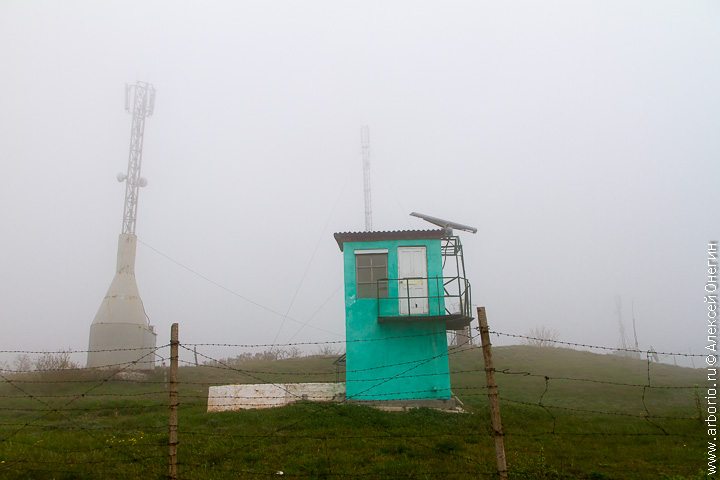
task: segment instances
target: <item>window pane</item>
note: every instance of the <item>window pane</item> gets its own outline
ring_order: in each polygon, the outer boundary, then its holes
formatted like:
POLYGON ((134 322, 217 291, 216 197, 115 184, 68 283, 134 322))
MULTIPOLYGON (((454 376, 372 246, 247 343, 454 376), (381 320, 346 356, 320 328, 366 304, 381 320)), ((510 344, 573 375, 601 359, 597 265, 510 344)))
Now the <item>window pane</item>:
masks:
POLYGON ((376 295, 376 288, 375 284, 366 283, 368 284, 357 284, 357 290, 358 298, 374 298, 376 295))
POLYGON ((373 268, 372 266, 372 280, 375 281, 387 278, 387 269, 385 266, 379 267, 374 266, 373 268))
POLYGON ((355 256, 356 260, 356 265, 359 266, 370 266, 371 264, 371 259, 372 255, 362 254, 361 255, 357 255, 355 256))
POLYGON ((374 298, 379 294, 383 297, 387 297, 387 282, 380 282, 379 287, 377 282, 378 280, 387 278, 387 253, 379 254, 364 254, 356 255, 356 272, 357 294, 358 298, 374 298))
POLYGON ((368 283, 372 282, 372 269, 368 267, 358 267, 357 272, 357 283, 368 283))

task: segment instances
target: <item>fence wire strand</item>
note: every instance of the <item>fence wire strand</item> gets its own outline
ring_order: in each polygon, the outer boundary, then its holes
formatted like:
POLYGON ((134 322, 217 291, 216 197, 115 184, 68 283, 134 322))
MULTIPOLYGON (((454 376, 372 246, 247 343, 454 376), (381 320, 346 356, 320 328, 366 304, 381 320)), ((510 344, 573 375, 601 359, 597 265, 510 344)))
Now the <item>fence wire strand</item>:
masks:
MULTIPOLYGON (((141 431, 109 425, 105 420, 142 414, 154 418, 169 407, 165 362, 171 359, 159 352, 170 345, 165 344, 146 353, 135 361, 110 364, 89 369, 77 367, 64 369, 0 368, 0 386, 6 385, 12 391, 0 391, 0 460, 0 471, 78 473, 71 467, 124 465, 163 468, 167 455, 155 454, 156 450, 166 448, 168 425, 148 423, 141 431), (84 447, 48 446, 35 439, 35 432, 82 433, 93 446, 84 447), (1 450, 9 445, 17 450, 11 458, 1 450), (35 458, 34 449, 57 458, 35 458), (150 373, 127 375, 139 368, 150 373), (164 367, 146 370, 161 361, 164 367), (107 458, 94 458, 109 453, 114 454, 107 458), (89 373, 93 378, 76 378, 89 373), (55 378, 60 372, 69 378, 55 378)), ((270 348, 349 343, 344 341, 276 344, 182 343, 178 346, 189 354, 202 358, 202 363, 179 360, 188 369, 237 375, 244 381, 273 386, 283 394, 227 395, 208 394, 208 387, 216 383, 213 378, 180 380, 181 412, 203 412, 211 400, 231 400, 222 404, 231 409, 263 408, 271 401, 291 400, 306 402, 295 417, 278 422, 259 432, 245 432, 234 428, 210 427, 205 431, 194 426, 178 430, 181 439, 222 437, 236 440, 231 449, 215 452, 217 462, 233 456, 237 448, 249 447, 256 441, 312 440, 331 445, 350 440, 391 441, 407 439, 424 451, 437 453, 433 439, 492 439, 492 429, 419 432, 410 432, 377 422, 370 430, 355 434, 312 432, 332 414, 342 419, 342 409, 359 397, 377 400, 429 394, 429 389, 378 390, 389 382, 447 374, 417 371, 423 366, 437 359, 464 355, 477 349, 453 349, 417 360, 396 362, 359 369, 346 369, 336 365, 335 370, 319 371, 300 366, 297 371, 267 368, 263 369, 244 368, 242 360, 220 359, 197 348, 270 348), (284 385, 299 378, 343 377, 347 374, 369 372, 372 376, 343 382, 365 382, 359 393, 336 402, 312 403, 324 398, 300 395, 284 385), (383 376, 385 368, 393 373, 383 376)), ((501 403, 518 408, 536 408, 548 417, 549 429, 540 432, 506 428, 506 436, 531 438, 556 437, 668 437, 689 438, 688 434, 671 428, 671 422, 697 423, 702 416, 672 415, 653 407, 651 392, 687 392, 698 389, 698 385, 658 383, 651 355, 698 357, 703 355, 618 348, 491 331, 493 335, 565 346, 644 355, 646 364, 644 379, 637 382, 587 376, 554 375, 539 368, 495 368, 494 372, 514 384, 523 385, 526 379, 532 379, 537 392, 529 400, 519 393, 531 391, 526 389, 499 396, 501 403), (557 401, 559 382, 636 389, 640 408, 634 410, 589 408, 567 405, 564 397, 557 401), (648 431, 563 431, 562 422, 569 418, 583 419, 588 416, 612 416, 647 425, 648 431)), ((468 399, 467 411, 484 414, 483 402, 479 398, 489 394, 481 376, 487 369, 479 366, 475 368, 451 368, 448 373, 478 384, 453 386, 451 394, 468 399)), ((495 476, 496 472, 486 472, 487 463, 450 448, 442 454, 461 460, 465 466, 450 473, 461 476, 468 466, 467 476, 495 476)), ((4 350, 0 353, 34 355, 103 352, 143 351, 148 348, 125 349, 40 351, 4 350)), ((386 478, 374 472, 336 472, 330 467, 322 477, 386 478)), ((239 469, 238 473, 250 476, 274 476, 278 473, 239 469)), ((178 464, 186 469, 205 470, 209 465, 190 461, 178 464)), ((314 474, 287 471, 283 478, 314 478, 314 474)), ((382 340, 396 340, 437 334, 399 335, 382 340)), ((422 473, 441 477, 443 471, 422 473)), ((366 338, 354 342, 373 342, 379 340, 366 338)), ((226 375, 223 380, 226 385, 232 379, 226 375)), ((405 478, 394 474, 387 478, 405 478)), ((418 474, 408 473, 408 479, 418 474)))

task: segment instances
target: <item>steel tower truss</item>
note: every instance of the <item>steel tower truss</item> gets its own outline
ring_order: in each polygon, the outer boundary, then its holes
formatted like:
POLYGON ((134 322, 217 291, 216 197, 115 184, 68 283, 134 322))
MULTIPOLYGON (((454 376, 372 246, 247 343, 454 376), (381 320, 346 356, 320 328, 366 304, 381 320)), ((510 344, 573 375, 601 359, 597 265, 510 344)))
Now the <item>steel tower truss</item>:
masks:
POLYGON ((363 166, 364 194, 365 231, 372 231, 372 211, 371 188, 370 163, 370 152, 369 129, 368 125, 361 128, 361 146, 363 166))
POLYGON ((152 115, 154 109, 155 89, 151 84, 144 82, 138 82, 134 85, 126 85, 126 109, 132 116, 131 136, 127 172, 124 178, 120 177, 118 179, 126 182, 126 191, 124 207, 122 230, 123 234, 135 234, 139 189, 145 185, 145 179, 140 176, 142 161, 142 155, 145 119, 152 115))

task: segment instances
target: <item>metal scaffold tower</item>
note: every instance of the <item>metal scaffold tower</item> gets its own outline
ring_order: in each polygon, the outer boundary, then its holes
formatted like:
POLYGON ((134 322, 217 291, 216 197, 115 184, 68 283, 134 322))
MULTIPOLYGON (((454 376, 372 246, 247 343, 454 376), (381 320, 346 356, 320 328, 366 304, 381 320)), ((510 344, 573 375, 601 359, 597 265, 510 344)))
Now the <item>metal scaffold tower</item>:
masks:
POLYGON ((367 231, 372 231, 372 210, 371 187, 370 162, 370 150, 369 127, 364 125, 361 129, 361 146, 363 166, 364 194, 365 229, 367 231))
POLYGON ((139 188, 147 185, 145 179, 140 176, 145 124, 145 119, 153 114, 154 109, 155 91, 153 86, 144 82, 138 82, 134 85, 126 85, 125 109, 132 114, 132 122, 127 174, 118 174, 118 182, 126 181, 126 189, 122 229, 122 234, 135 234, 139 188))

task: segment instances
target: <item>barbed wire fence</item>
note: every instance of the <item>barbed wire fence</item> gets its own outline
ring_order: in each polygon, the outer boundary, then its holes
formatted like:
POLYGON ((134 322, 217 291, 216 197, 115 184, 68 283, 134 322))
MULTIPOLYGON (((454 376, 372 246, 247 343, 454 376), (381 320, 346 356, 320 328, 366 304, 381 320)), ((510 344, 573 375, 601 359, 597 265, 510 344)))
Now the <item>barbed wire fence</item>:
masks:
MULTIPOLYGON (((537 438, 548 437, 690 437, 686 425, 704 422, 695 384, 664 383, 654 370, 653 351, 626 349, 628 353, 644 356, 645 369, 642 381, 564 375, 538 369, 502 365, 502 358, 491 370, 499 378, 499 400, 510 421, 499 431, 487 422, 483 428, 472 422, 428 431, 421 427, 413 429, 374 417, 358 431, 335 431, 330 419, 341 419, 349 414, 341 409, 353 399, 343 398, 334 402, 313 403, 316 398, 300 395, 285 385, 306 380, 342 383, 347 373, 380 373, 363 379, 369 383, 364 393, 381 401, 389 396, 421 394, 425 391, 407 389, 373 394, 373 390, 389 382, 439 374, 422 372, 422 366, 445 355, 450 361, 452 378, 463 378, 451 388, 467 412, 486 415, 489 388, 482 378, 489 368, 479 364, 478 347, 450 348, 447 353, 359 370, 339 370, 330 360, 309 368, 305 359, 283 364, 283 369, 270 362, 254 362, 231 354, 244 349, 278 349, 276 344, 186 343, 177 340, 177 347, 185 356, 171 354, 171 343, 150 350, 138 349, 138 360, 92 368, 0 368, 0 477, 15 478, 60 474, 90 477, 203 478, 209 473, 238 475, 248 478, 281 475, 286 478, 495 478, 503 474, 489 460, 452 446, 455 439, 473 446, 498 436, 537 438), (357 468, 352 471, 337 471, 330 456, 348 442, 377 442, 377 448, 394 452, 392 445, 407 442, 429 456, 442 456, 452 460, 454 469, 386 474, 377 470, 357 468), (265 407, 279 396, 304 405, 290 414, 269 414, 265 417, 220 417, 207 414, 209 386, 227 383, 272 385, 282 394, 251 396, 220 396, 231 409, 265 407), (639 405, 618 404, 615 408, 585 408, 568 395, 567 384, 633 390, 639 405), (263 450, 277 456, 283 447, 309 441, 322 453, 313 469, 273 470, 256 458, 263 450), (589 415, 608 416, 643 422, 648 429, 640 431, 638 426, 617 430, 586 428, 580 431, 562 428, 565 420, 581 420, 589 415), (527 431, 512 419, 516 408, 534 410, 547 417, 547 430, 527 431), (649 398, 655 392, 678 392, 676 409, 661 408, 649 398), (173 437, 172 408, 179 414, 173 437), (230 349, 229 355, 212 354, 213 349, 230 349), (177 389, 172 386, 172 367, 177 371, 177 389), (381 373, 390 366, 398 370, 393 376, 381 373), (217 438, 227 442, 227 448, 217 448, 217 438)), ((540 340, 568 348, 618 352, 614 347, 562 341, 489 330, 490 335, 524 341, 540 340)), ((67 352, 6 350, 0 354, 49 355, 67 352)), ((342 345, 344 341, 287 343, 279 346, 342 345)), ((672 352, 656 352, 661 355, 699 357, 703 355, 672 352)), ((370 337, 356 342, 383 341, 370 337)), ((395 340, 419 335, 388 337, 395 340)))
MULTIPOLYGON (((157 395, 164 395, 165 391, 123 393, 112 389, 114 385, 140 381, 131 373, 139 366, 153 362, 162 346, 148 351, 144 349, 112 349, 105 352, 143 350, 135 361, 106 365, 100 368, 82 368, 75 366, 63 368, 24 368, 0 370, 1 403, 0 412, 0 451, 3 457, 0 466, 4 474, 39 475, 46 473, 77 473, 77 467, 99 469, 114 468, 119 464, 130 466, 129 473, 141 473, 167 457, 152 439, 153 433, 124 438, 116 425, 101 425, 87 420, 87 416, 123 414, 131 410, 163 410, 167 402, 156 400, 157 395), (65 437, 77 436, 79 440, 72 442, 73 446, 66 448, 62 442, 46 442, 48 432, 59 432, 65 437), (123 404, 129 398, 144 398, 141 402, 129 405, 123 404), (109 451, 117 454, 113 459, 106 458, 109 451)), ((3 353, 52 355, 66 353, 66 351, 7 351, 3 353)), ((148 425, 143 429, 152 432, 162 429, 148 425)))

